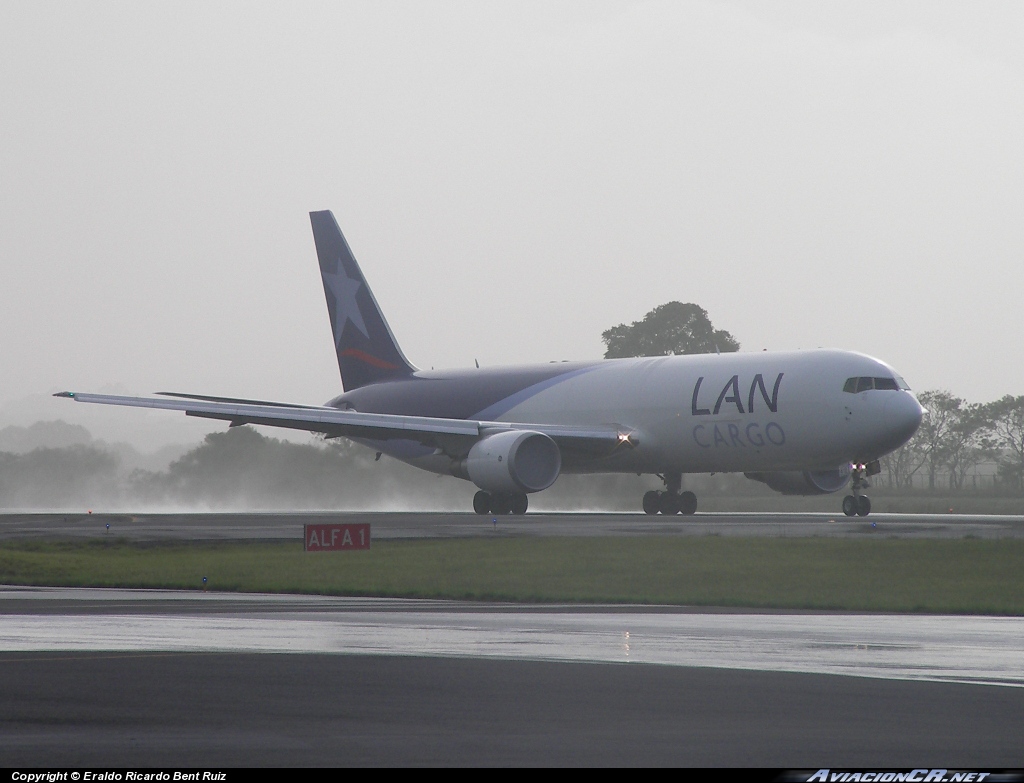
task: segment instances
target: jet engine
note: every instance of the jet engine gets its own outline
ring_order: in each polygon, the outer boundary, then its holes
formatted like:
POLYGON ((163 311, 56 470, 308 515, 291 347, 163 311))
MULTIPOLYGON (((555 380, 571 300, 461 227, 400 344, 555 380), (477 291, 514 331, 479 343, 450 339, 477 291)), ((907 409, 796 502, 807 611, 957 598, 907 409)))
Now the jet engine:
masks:
POLYGON ((559 475, 561 467, 561 456, 557 444, 547 435, 534 431, 507 431, 487 436, 474 444, 463 463, 464 472, 472 482, 482 489, 494 493, 529 493, 541 491, 551 486, 559 475))
POLYGON ((833 493, 842 490, 849 481, 851 473, 850 465, 843 465, 833 470, 823 471, 793 471, 744 473, 745 477, 765 484, 772 489, 786 495, 817 495, 833 493))

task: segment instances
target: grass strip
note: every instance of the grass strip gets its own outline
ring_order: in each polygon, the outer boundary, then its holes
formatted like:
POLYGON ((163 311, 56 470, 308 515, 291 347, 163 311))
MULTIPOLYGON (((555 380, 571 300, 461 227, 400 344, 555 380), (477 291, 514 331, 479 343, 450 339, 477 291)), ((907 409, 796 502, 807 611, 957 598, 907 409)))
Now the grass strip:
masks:
POLYGON ((798 538, 790 539, 716 537, 602 537, 584 538, 435 539, 375 542, 371 551, 305 554, 300 543, 225 543, 141 544, 115 540, 80 542, 5 542, 0 548, 0 584, 169 588, 199 588, 205 575, 212 590, 542 602, 667 604, 730 607, 1024 615, 1024 540, 942 540, 798 538))

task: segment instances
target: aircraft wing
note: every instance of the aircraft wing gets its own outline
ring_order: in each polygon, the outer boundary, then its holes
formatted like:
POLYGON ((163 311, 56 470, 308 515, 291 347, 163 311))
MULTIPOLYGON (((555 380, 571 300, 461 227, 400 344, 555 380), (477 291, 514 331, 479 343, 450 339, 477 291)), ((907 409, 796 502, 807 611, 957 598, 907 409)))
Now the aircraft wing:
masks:
POLYGON ((321 433, 331 437, 340 436, 373 440, 405 439, 442 449, 454 456, 464 455, 477 440, 497 432, 512 430, 528 430, 545 433, 563 448, 591 452, 610 452, 621 445, 637 446, 637 437, 631 430, 614 425, 585 426, 468 420, 361 412, 322 406, 305 406, 271 402, 209 397, 204 395, 176 395, 163 398, 137 397, 69 392, 61 392, 53 396, 68 398, 79 402, 184 411, 185 415, 227 421, 233 426, 248 424, 283 427, 321 433))

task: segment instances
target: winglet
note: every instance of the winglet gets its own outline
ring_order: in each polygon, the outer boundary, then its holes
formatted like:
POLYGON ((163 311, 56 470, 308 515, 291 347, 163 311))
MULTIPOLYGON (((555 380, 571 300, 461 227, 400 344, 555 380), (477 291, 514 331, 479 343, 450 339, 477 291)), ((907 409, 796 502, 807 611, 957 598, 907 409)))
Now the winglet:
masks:
POLYGON ((377 382, 409 376, 416 370, 403 355, 331 211, 317 211, 310 215, 343 386, 346 391, 377 382))

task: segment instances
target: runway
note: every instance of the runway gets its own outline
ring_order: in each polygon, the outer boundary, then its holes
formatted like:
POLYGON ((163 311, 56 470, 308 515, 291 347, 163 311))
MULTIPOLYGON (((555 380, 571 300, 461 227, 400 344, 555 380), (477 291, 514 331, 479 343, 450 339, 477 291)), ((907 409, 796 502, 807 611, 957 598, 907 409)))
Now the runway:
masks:
MULTIPOLYGON (((420 765, 629 765, 814 767, 1023 767, 1019 730, 1024 717, 1024 618, 691 610, 679 607, 551 606, 190 592, 0 587, 0 757, 16 765, 420 765)), ((64 515, 8 514, 0 518, 0 538, 66 540, 115 535, 133 540, 299 540, 303 522, 369 521, 375 538, 570 535, 716 535, 1018 538, 1024 518, 888 515, 852 520, 817 514, 706 514, 674 519, 619 514, 562 514, 493 520, 470 514, 348 514, 64 515)))
POLYGON ((840 514, 804 513, 741 513, 707 512, 688 517, 669 517, 614 513, 531 513, 524 516, 481 516, 471 513, 328 512, 293 513, 130 513, 0 513, 0 539, 72 539, 110 536, 139 541, 180 540, 302 540, 303 524, 321 522, 370 522, 375 539, 444 538, 511 536, 646 536, 653 535, 692 536, 843 537, 952 538, 1024 538, 1024 515, 896 514, 877 513, 865 518, 848 518, 840 514))

